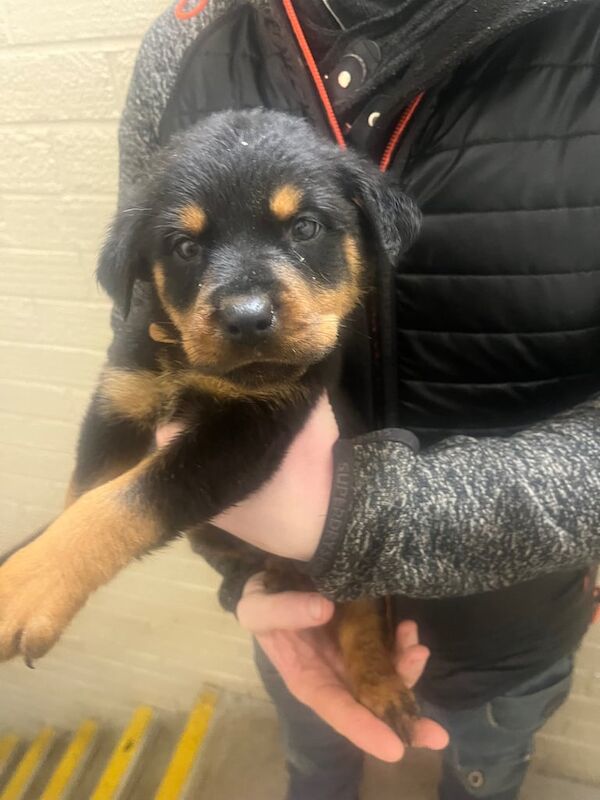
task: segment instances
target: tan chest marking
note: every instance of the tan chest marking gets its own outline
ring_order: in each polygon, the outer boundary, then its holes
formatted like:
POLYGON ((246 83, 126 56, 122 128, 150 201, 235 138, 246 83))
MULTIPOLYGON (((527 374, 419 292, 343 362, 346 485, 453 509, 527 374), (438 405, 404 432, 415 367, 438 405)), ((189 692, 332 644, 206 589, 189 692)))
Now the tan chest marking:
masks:
POLYGON ((110 414, 147 424, 154 424, 160 416, 162 410, 169 400, 169 395, 158 374, 147 370, 129 370, 114 368, 107 368, 103 374, 98 389, 99 397, 103 410, 110 414))

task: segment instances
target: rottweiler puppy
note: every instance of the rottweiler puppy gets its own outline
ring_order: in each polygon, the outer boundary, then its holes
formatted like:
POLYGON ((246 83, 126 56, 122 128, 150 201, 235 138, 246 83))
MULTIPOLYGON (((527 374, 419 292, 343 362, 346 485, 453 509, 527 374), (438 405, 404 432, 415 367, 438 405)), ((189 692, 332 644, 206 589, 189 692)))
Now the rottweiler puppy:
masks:
MULTIPOLYGON (((21 654, 28 662, 45 654, 92 592, 132 561, 185 531, 191 532, 209 557, 218 548, 230 559, 250 559, 266 568, 272 590, 308 582, 290 562, 268 556, 203 523, 257 489, 278 467, 291 441, 325 388, 334 391, 344 324, 372 285, 374 265, 383 258, 394 265, 418 229, 419 214, 409 199, 388 185, 373 166, 316 135, 306 122, 281 113, 257 110, 216 114, 186 132, 158 156, 151 175, 131 205, 118 211, 99 260, 98 280, 115 302, 113 343, 81 428, 77 461, 64 512, 37 537, 0 566, 0 660, 21 654), (153 444, 157 424, 172 419, 184 420, 184 431, 160 451, 153 444)), ((408 740, 416 704, 394 671, 388 633, 375 601, 365 599, 339 605, 334 623, 354 696, 408 740)))

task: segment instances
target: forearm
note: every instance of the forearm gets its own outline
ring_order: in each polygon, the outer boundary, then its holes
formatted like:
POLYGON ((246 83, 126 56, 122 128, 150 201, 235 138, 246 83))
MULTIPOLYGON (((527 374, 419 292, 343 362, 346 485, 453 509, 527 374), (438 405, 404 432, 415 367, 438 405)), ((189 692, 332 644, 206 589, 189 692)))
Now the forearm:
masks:
POLYGON ((400 593, 422 597, 462 595, 501 588, 557 570, 575 567, 600 559, 600 399, 595 400, 510 438, 473 439, 459 436, 418 455, 405 444, 379 437, 359 439, 350 447, 344 442, 338 456, 331 507, 320 546, 309 568, 321 591, 340 600, 365 594, 378 595, 400 593))

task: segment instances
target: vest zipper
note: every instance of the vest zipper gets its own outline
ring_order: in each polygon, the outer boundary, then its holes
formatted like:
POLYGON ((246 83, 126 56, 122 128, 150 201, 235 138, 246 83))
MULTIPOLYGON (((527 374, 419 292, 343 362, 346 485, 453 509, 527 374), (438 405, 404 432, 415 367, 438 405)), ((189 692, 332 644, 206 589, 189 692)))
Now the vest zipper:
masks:
POLYGON ((405 107, 400 116, 392 134, 385 148, 379 163, 379 168, 381 172, 386 172, 397 149, 401 139, 405 132, 411 120, 424 97, 424 92, 421 92, 405 107))

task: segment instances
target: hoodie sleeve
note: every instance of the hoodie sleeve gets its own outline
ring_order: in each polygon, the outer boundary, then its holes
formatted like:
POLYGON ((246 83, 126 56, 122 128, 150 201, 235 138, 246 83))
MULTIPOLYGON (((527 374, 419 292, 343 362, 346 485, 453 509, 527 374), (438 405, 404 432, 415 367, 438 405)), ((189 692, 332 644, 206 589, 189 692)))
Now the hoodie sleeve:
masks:
POLYGON ((320 591, 338 600, 348 600, 363 594, 378 596, 397 593, 424 598, 465 595, 502 588, 558 570, 578 567, 600 560, 600 395, 586 403, 509 438, 452 437, 419 454, 409 433, 390 429, 336 445, 333 493, 322 539, 308 568, 320 591))

